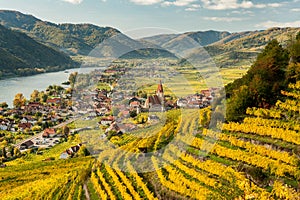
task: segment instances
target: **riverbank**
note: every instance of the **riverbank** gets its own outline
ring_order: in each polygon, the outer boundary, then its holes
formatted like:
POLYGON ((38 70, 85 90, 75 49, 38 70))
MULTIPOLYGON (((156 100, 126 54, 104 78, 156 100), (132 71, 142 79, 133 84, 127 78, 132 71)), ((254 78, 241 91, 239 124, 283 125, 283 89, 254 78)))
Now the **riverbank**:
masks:
POLYGON ((75 68, 67 69, 67 74, 65 70, 54 72, 50 72, 38 74, 30 76, 20 77, 14 77, 0 80, 0 91, 1 89, 0 98, 0 102, 6 102, 12 108, 12 102, 14 98, 17 93, 22 93, 26 98, 30 98, 30 94, 35 90, 41 91, 46 89, 49 85, 59 85, 65 87, 62 83, 67 81, 69 77, 70 73, 76 72, 81 73, 88 73, 96 69, 103 69, 100 67, 96 68, 75 68))
POLYGON ((12 78, 16 78, 32 76, 41 74, 46 73, 58 72, 67 70, 72 69, 80 68, 79 64, 77 67, 73 66, 61 67, 53 67, 46 69, 39 68, 35 68, 28 72, 28 74, 16 74, 12 73, 0 74, 0 80, 4 80, 12 78))

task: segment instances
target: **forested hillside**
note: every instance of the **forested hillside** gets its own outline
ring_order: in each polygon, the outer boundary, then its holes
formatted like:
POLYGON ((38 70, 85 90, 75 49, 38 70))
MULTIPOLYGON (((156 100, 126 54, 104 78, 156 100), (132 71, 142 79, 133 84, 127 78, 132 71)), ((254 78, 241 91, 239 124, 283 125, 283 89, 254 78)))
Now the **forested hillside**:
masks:
POLYGON ((291 39, 286 47, 282 47, 277 40, 272 40, 258 56, 256 60, 247 73, 241 78, 236 80, 226 86, 226 92, 229 99, 228 101, 227 118, 229 121, 243 119, 247 107, 253 107, 270 108, 275 105, 276 101, 283 98, 280 90, 287 88, 289 82, 295 83, 300 77, 299 60, 300 54, 300 32, 296 37, 291 39))
POLYGON ((69 56, 37 42, 23 33, 18 32, 10 30, 1 25, 0 26, 0 78, 17 75, 18 76, 30 75, 47 71, 56 71, 78 66, 78 64, 72 60, 69 56))
POLYGON ((113 28, 107 27, 100 27, 90 24, 56 24, 48 22, 43 21, 34 17, 30 15, 26 15, 22 13, 16 11, 12 11, 2 10, 0 13, 0 22, 3 26, 19 30, 27 34, 40 42, 59 49, 64 51, 72 55, 77 54, 81 54, 86 55, 100 43, 105 39, 119 33, 119 31, 113 28))

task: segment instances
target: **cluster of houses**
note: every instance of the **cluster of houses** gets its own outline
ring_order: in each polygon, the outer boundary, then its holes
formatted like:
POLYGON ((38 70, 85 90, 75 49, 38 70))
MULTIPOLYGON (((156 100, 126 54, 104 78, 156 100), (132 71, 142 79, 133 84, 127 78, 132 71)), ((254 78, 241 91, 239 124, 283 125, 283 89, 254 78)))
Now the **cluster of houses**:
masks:
POLYGON ((15 132, 23 132, 26 130, 31 130, 33 126, 37 125, 40 120, 39 125, 44 124, 43 127, 47 127, 47 123, 51 122, 53 124, 60 123, 64 121, 66 116, 72 116, 72 111, 68 108, 64 108, 60 106, 62 99, 60 98, 51 98, 46 101, 48 102, 52 102, 43 104, 39 102, 30 102, 26 105, 18 109, 14 108, 10 109, 0 109, 0 115, 4 117, 0 119, 0 130, 15 132), (51 103, 53 102, 52 101, 56 103, 51 103))
POLYGON ((180 98, 176 101, 167 100, 165 96, 162 82, 158 83, 156 93, 145 98, 141 98, 132 93, 131 87, 135 86, 134 80, 135 78, 142 77, 159 78, 163 79, 167 75, 171 77, 179 75, 174 71, 166 71, 166 74, 155 72, 163 70, 159 63, 151 63, 145 67, 145 63, 135 63, 134 73, 127 73, 130 68, 119 65, 113 65, 111 66, 103 72, 93 73, 93 78, 102 83, 111 84, 117 82, 117 86, 110 91, 97 89, 93 91, 88 90, 88 91, 81 92, 75 102, 74 108, 78 113, 87 114, 91 118, 98 116, 102 116, 102 117, 98 124, 106 128, 106 132, 113 131, 120 134, 125 132, 129 132, 138 128, 138 125, 127 119, 140 113, 149 112, 148 121, 159 121, 158 117, 149 113, 162 112, 178 108, 203 108, 209 106, 212 102, 218 89, 217 88, 213 88, 206 90, 202 90, 199 94, 195 94, 180 98))
POLYGON ((20 144, 20 150, 24 150, 29 149, 36 147, 36 148, 41 147, 49 147, 53 146, 58 143, 59 143, 59 140, 62 136, 63 135, 56 130, 57 129, 51 128, 47 128, 42 132, 41 136, 31 140, 28 140, 20 144))
POLYGON ((216 93, 219 89, 217 88, 211 88, 207 90, 201 90, 200 93, 194 94, 183 98, 179 98, 176 103, 178 107, 183 108, 204 108, 208 106, 212 103, 216 93))
MULTIPOLYGON (((61 135, 57 134, 57 130, 50 128, 48 128, 63 122, 67 119, 66 118, 73 115, 73 113, 69 106, 67 106, 67 102, 70 100, 71 96, 70 94, 60 94, 56 96, 48 96, 44 102, 27 102, 22 106, 18 108, 0 108, 0 131, 7 131, 15 133, 24 133, 28 135, 38 132, 43 132, 33 139, 24 140, 20 145, 20 142, 17 146, 21 151, 29 149, 36 148, 40 147, 47 148, 51 147, 59 143, 61 135)), ((0 137, 3 137, 9 141, 11 141, 10 138, 6 138, 8 134, 2 134, 0 137)))
POLYGON ((22 132, 26 130, 31 130, 32 127, 38 124, 40 120, 39 125, 45 124, 45 127, 47 123, 58 123, 63 122, 65 117, 71 115, 71 111, 68 109, 62 109, 57 106, 43 105, 45 104, 33 102, 32 104, 31 102, 24 106, 19 109, 14 109, 0 110, 0 115, 4 117, 0 119, 0 130, 15 132, 19 131, 22 132))
MULTIPOLYGON (((99 122, 99 126, 100 125, 107 127, 106 132, 114 131, 119 134, 132 131, 139 127, 136 124, 128 122, 123 123, 125 119, 130 118, 132 112, 138 114, 144 112, 164 112, 164 111, 176 108, 203 108, 209 106, 212 102, 218 89, 219 88, 213 88, 206 90, 201 90, 199 94, 195 94, 182 98, 180 98, 176 101, 166 100, 165 96, 162 81, 157 85, 157 89, 154 95, 149 95, 146 99, 120 92, 109 92, 105 90, 96 90, 88 95, 84 95, 92 99, 92 103, 90 107, 85 109, 86 111, 90 111, 90 113, 94 113, 94 116, 103 116, 99 122)), ((149 114, 148 121, 159 121, 158 117, 154 114, 149 114)))

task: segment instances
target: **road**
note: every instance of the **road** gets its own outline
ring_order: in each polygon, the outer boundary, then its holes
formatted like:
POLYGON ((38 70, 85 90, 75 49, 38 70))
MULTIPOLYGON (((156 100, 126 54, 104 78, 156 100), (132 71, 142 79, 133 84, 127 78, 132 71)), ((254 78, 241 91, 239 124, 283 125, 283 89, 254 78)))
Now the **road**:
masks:
MULTIPOLYGON (((20 148, 20 145, 25 142, 29 140, 33 140, 38 138, 41 137, 42 137, 43 131, 39 133, 32 136, 21 141, 14 145, 15 147, 20 148)), ((70 119, 64 122, 50 128, 60 128, 79 119, 80 118, 72 118, 74 119, 70 119)))

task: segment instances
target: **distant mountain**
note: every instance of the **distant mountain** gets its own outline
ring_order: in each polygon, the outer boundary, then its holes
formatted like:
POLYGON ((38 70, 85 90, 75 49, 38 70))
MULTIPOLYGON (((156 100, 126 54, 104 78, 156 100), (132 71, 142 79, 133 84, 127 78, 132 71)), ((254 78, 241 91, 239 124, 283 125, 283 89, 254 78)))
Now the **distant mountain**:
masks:
POLYGON ((19 30, 25 33, 40 42, 59 49, 64 51, 71 55, 79 54, 86 55, 95 47, 105 39, 109 38, 114 35, 121 32, 113 28, 109 27, 100 27, 90 24, 56 24, 40 20, 35 17, 31 15, 28 15, 15 11, 0 10, 0 24, 6 27, 19 30))
POLYGON ((202 46, 206 46, 221 40, 232 34, 228 32, 226 32, 212 31, 211 29, 211 31, 207 31, 189 32, 181 34, 166 34, 158 35, 150 37, 142 38, 141 41, 146 41, 151 43, 156 44, 162 47, 170 48, 174 46, 174 44, 178 44, 178 41, 184 38, 188 37, 192 39, 202 46))
MULTIPOLYGON (((259 31, 250 31, 235 33, 209 30, 211 31, 206 31, 188 32, 180 34, 166 34, 143 38, 139 40, 134 40, 126 36, 116 29, 109 27, 100 27, 90 24, 56 24, 38 19, 32 15, 28 15, 15 11, 0 10, 0 22, 3 26, 23 32, 39 42, 63 51, 70 55, 88 55, 91 51, 95 53, 95 48, 102 53, 99 57, 113 57, 120 54, 125 48, 133 49, 132 53, 127 51, 126 55, 122 55, 123 58, 143 58, 174 57, 171 53, 162 49, 174 49, 178 52, 188 49, 190 44, 189 38, 205 48, 205 49, 211 56, 219 67, 231 67, 250 66, 257 55, 264 48, 267 43, 273 39, 277 39, 281 44, 285 45, 291 36, 296 34, 300 29, 298 28, 275 28, 259 31), (115 37, 116 43, 111 46, 101 44, 105 41, 115 37), (133 50, 137 48, 131 48, 138 46, 139 50, 133 50), (119 40, 123 38, 123 43, 119 40), (101 49, 98 47, 100 43, 101 49)), ((192 50, 186 54, 195 55, 199 52, 192 50)))
MULTIPOLYGON (((267 30, 254 31, 250 31, 235 33, 213 31, 195 32, 189 32, 181 34, 168 34, 158 35, 150 37, 142 38, 141 41, 145 41, 153 43, 159 45, 164 48, 179 49, 185 49, 186 45, 187 37, 191 38, 205 49, 210 55, 214 60, 219 67, 229 67, 250 66, 256 57, 265 47, 271 40, 276 39, 283 45, 287 45, 287 43, 291 37, 296 35, 300 30, 300 28, 272 28, 267 30)), ((192 57, 199 53, 198 50, 191 52, 189 56, 192 57)))
POLYGON ((238 33, 234 33, 228 36, 217 42, 207 46, 205 48, 208 52, 215 60, 217 64, 221 67, 233 67, 245 65, 250 66, 255 59, 258 54, 263 50, 268 43, 274 39, 277 39, 281 45, 286 46, 289 40, 299 32, 300 28, 271 28, 267 30, 255 31, 251 31, 238 33))
POLYGON ((0 25, 0 78, 3 77, 19 75, 29 75, 39 73, 45 71, 53 71, 62 70, 68 68, 73 67, 77 65, 69 56, 52 48, 46 46, 40 43, 29 37, 25 34, 5 28, 4 26, 0 25))

